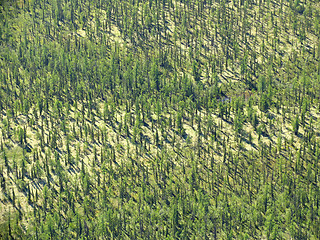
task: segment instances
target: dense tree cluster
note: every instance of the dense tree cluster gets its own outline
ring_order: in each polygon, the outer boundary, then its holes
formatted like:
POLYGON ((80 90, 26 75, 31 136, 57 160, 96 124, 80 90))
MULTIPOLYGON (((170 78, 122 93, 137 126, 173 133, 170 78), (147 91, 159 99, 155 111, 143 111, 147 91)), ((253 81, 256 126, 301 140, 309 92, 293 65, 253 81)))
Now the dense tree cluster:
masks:
POLYGON ((0 11, 0 238, 63 239, 193 239, 248 239, 255 238, 278 239, 320 239, 320 193, 319 188, 320 124, 320 10, 318 1, 222 0, 116 0, 13 0, 1 3, 0 11))

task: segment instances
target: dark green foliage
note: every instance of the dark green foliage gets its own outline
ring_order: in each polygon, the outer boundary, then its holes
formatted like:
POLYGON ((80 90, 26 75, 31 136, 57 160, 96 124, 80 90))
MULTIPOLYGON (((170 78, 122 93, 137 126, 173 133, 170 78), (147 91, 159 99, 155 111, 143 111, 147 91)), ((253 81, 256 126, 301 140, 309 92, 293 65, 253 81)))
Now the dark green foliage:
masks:
POLYGON ((299 127, 299 118, 297 115, 294 120, 292 122, 292 129, 295 135, 299 134, 298 133, 299 127))
POLYGON ((319 128, 320 57, 319 33, 320 13, 317 1, 221 1, 201 0, 197 1, 59 0, 1 1, 0 8, 0 142, 0 239, 297 239, 320 239, 319 182, 319 161, 320 153, 319 128))

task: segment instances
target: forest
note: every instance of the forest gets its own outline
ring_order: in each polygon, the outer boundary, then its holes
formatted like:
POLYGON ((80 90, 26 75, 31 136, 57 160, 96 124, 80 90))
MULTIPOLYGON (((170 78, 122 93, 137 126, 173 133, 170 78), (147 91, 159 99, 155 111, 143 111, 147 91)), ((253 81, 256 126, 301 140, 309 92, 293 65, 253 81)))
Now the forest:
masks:
POLYGON ((320 0, 0 0, 0 239, 269 239, 320 239, 320 162, 320 0))

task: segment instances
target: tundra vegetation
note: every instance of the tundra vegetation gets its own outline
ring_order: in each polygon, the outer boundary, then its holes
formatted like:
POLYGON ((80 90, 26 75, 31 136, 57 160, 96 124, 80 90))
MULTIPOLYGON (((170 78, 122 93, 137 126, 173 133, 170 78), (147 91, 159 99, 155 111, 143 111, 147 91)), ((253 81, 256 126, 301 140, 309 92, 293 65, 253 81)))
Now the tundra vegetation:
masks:
POLYGON ((50 0, 2 0, 0 6, 0 239, 320 239, 320 192, 319 188, 320 128, 320 0, 50 0))

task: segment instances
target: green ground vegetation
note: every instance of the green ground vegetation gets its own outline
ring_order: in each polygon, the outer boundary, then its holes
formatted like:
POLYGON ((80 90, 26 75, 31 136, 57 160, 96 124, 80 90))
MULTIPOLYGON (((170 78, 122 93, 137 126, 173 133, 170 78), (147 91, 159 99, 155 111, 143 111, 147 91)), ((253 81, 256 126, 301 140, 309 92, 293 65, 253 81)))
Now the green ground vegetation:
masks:
POLYGON ((320 147, 320 4, 318 0, 231 0, 114 0, 14 0, 0 1, 0 239, 320 239, 320 212, 319 169, 320 147))

